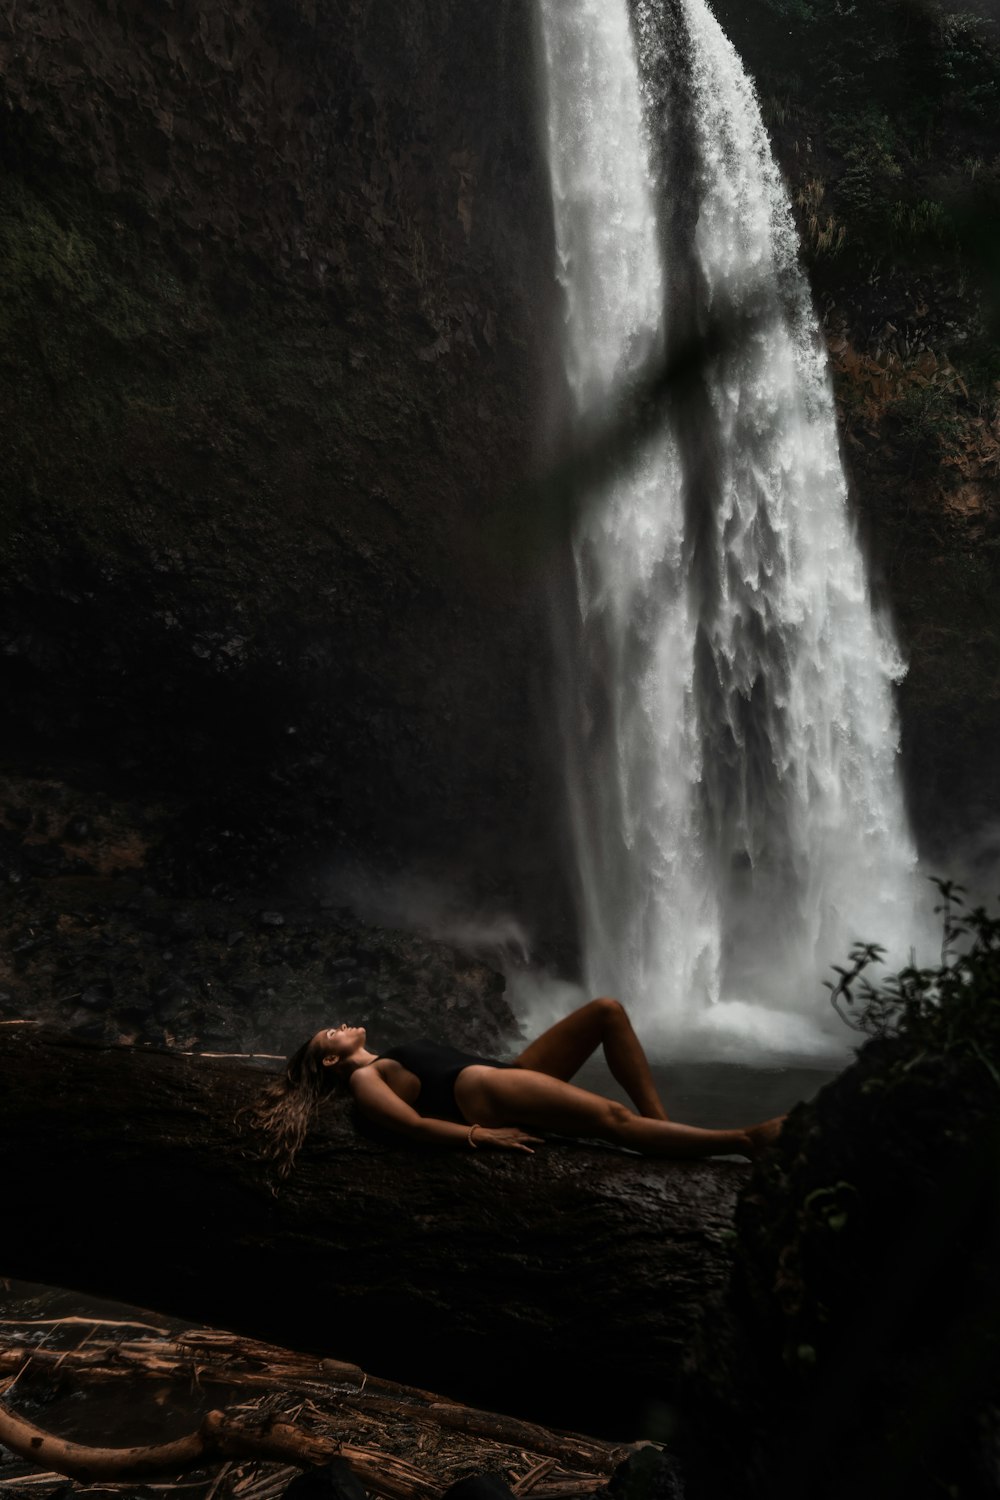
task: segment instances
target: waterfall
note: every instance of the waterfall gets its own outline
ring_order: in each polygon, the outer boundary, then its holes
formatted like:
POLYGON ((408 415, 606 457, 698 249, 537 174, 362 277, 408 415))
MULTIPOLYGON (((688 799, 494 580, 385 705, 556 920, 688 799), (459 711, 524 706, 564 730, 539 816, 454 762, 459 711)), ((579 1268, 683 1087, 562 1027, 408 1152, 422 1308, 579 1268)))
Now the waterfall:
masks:
POLYGON ((564 298, 564 363, 576 428, 581 437, 616 408, 630 385, 719 321, 734 332, 664 403, 662 419, 580 514, 572 541, 576 596, 564 725, 587 989, 627 997, 648 1032, 699 1053, 813 1051, 828 1044, 821 980, 859 938, 879 942, 905 963, 917 933, 916 860, 901 796, 892 686, 904 669, 887 624, 872 607, 840 462, 829 376, 797 253, 794 225, 750 80, 704 1, 539 0, 546 73, 548 140, 559 280, 564 298))

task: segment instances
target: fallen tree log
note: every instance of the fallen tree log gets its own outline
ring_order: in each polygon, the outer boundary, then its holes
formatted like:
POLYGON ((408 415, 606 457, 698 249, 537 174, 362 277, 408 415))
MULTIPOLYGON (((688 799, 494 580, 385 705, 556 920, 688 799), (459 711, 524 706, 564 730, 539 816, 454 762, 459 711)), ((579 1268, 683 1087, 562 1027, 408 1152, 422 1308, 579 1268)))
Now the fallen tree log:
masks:
POLYGON ((560 1140, 539 1148, 535 1155, 421 1150, 366 1134, 347 1111, 324 1108, 292 1176, 278 1191, 236 1116, 261 1088, 260 1073, 236 1061, 88 1046, 27 1026, 0 1032, 0 1156, 7 1213, 2 1273, 84 1290, 360 1364, 394 1378, 455 1393, 486 1406, 602 1432, 634 1435, 646 1403, 678 1396, 682 1364, 704 1304, 728 1273, 728 1233, 746 1166, 737 1162, 672 1163, 560 1140))
MULTIPOLYGON (((214 1330, 193 1330, 171 1338, 96 1338, 89 1335, 81 1346, 67 1349, 34 1344, 17 1337, 18 1326, 0 1318, 0 1378, 21 1371, 28 1362, 33 1372, 43 1371, 89 1382, 132 1385, 139 1380, 166 1380, 252 1392, 279 1389, 288 1392, 338 1391, 351 1394, 364 1392, 369 1402, 385 1388, 397 1402, 404 1391, 412 1402, 412 1390, 368 1376, 359 1366, 297 1352, 214 1330)), ((52 1326, 62 1331, 72 1321, 86 1325, 86 1320, 51 1320, 52 1326)), ((23 1325, 23 1332, 33 1331, 38 1325, 30 1320, 23 1325)), ((423 1405, 432 1404, 429 1393, 423 1405)))

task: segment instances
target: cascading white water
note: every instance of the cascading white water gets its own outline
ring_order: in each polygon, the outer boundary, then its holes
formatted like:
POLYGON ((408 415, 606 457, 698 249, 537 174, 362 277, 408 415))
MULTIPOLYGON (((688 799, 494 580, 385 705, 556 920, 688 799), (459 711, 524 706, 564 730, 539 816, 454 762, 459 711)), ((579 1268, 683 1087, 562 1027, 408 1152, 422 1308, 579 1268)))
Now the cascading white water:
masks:
POLYGON ((826 1014, 818 981, 858 937, 878 941, 904 962, 917 933, 915 859, 899 788, 892 683, 903 671, 890 634, 871 609, 860 552, 850 523, 827 374, 797 256, 793 222, 751 85, 704 0, 619 0, 539 0, 547 75, 547 119, 559 276, 565 299, 565 369, 580 432, 615 405, 628 382, 664 359, 674 329, 728 316, 737 333, 704 367, 699 400, 669 402, 661 425, 581 517, 573 540, 578 604, 566 730, 588 989, 628 996, 647 1029, 703 1055, 753 1045, 772 1051, 815 1049, 826 1014), (672 121, 660 79, 665 67, 683 72, 683 116, 672 121), (686 157, 691 181, 658 181, 663 162, 686 157))

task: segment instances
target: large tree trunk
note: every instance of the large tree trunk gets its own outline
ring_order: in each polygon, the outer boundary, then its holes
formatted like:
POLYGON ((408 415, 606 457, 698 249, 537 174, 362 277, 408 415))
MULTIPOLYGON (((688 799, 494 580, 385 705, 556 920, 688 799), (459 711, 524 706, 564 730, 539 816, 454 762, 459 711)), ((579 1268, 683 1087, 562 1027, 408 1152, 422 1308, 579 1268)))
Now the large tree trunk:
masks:
POLYGON ((363 1133, 350 1113, 324 1108, 289 1181, 277 1189, 235 1116, 260 1090, 261 1075, 243 1062, 83 1046, 27 1025, 0 1028, 0 1136, 7 1223, 0 1272, 94 1292, 362 1364, 369 1369, 503 1409, 625 1435, 636 1431, 647 1403, 677 1396, 683 1359, 705 1300, 728 1274, 727 1233, 746 1168, 737 1162, 673 1163, 559 1140, 530 1155, 458 1150, 426 1151, 363 1133))

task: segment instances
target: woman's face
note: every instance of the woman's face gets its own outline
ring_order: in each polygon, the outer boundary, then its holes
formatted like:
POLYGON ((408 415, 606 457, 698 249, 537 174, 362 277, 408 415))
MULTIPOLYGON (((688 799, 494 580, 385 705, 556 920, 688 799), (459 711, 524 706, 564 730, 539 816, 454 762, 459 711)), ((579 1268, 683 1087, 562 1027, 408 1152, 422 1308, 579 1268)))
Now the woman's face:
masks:
POLYGON ((323 1053, 323 1066, 333 1066, 365 1046, 366 1031, 364 1027, 342 1023, 340 1026, 320 1030, 313 1039, 323 1053))

